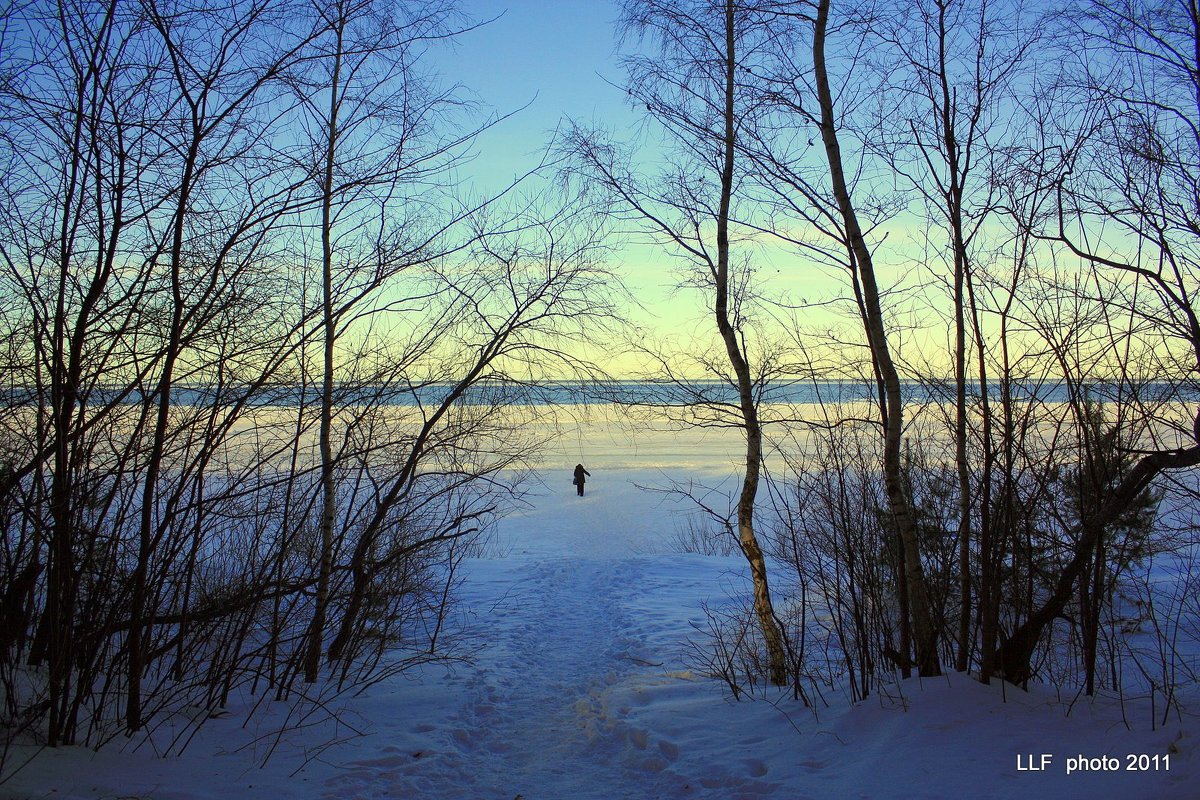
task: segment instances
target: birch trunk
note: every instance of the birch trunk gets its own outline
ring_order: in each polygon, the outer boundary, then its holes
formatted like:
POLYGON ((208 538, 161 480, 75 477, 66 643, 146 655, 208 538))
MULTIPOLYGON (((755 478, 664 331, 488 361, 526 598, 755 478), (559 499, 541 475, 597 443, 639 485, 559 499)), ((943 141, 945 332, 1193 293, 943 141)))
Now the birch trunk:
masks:
POLYGON ((871 355, 884 386, 886 404, 882 422, 885 432, 883 469, 890 509, 902 546, 917 665, 922 676, 939 675, 941 670, 937 650, 937 632, 934 627, 912 509, 905 493, 901 471, 901 446, 903 415, 899 376, 890 352, 871 253, 865 242, 845 177, 825 56, 830 0, 819 0, 813 42, 814 75, 820 108, 820 131, 829 167, 833 191, 844 227, 849 257, 860 273, 864 304, 866 334, 871 355))
POLYGON ((754 608, 767 650, 770 681, 776 685, 784 685, 787 680, 786 659, 782 633, 774 613, 769 589, 765 559, 754 530, 755 501, 760 481, 762 458, 762 430, 756 407, 749 367, 729 313, 729 223, 736 141, 734 96, 735 82, 736 46, 733 2, 725 2, 725 19, 724 126, 719 208, 716 223, 717 263, 714 277, 716 292, 714 308, 716 323, 737 381, 740 407, 746 438, 745 473, 737 507, 739 544, 750 566, 754 592, 754 608))

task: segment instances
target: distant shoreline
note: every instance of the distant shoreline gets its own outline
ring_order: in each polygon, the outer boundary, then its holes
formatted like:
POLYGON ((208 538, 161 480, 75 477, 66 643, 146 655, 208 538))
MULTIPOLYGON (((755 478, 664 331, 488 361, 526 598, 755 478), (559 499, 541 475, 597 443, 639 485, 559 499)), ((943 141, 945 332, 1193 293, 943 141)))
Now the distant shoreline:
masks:
MULTIPOLYGON (((630 380, 603 381, 550 381, 539 383, 484 381, 469 388, 458 401, 462 404, 553 406, 602 405, 666 407, 737 402, 736 387, 714 379, 678 382, 630 380)), ((174 386, 172 400, 179 406, 201 406, 241 403, 254 407, 294 407, 319 401, 319 386, 301 387, 295 384, 210 386, 193 384, 174 386)), ((760 404, 832 404, 871 401, 878 395, 875 384, 866 381, 784 379, 758 387, 760 404)), ((420 384, 343 384, 335 387, 335 405, 418 406, 440 401, 452 385, 432 382, 420 384)), ((1094 382, 1085 386, 1089 398, 1103 403, 1135 398, 1143 402, 1200 402, 1200 386, 1180 385, 1163 381, 1094 382)), ((1014 402, 1064 402, 1071 398, 1070 386, 1062 382, 1022 381, 1010 385, 1014 402)), ((82 393, 81 400, 89 405, 101 405, 116 401, 129 406, 157 400, 157 394, 114 385, 94 388, 82 393)), ((906 381, 903 387, 904 401, 920 403, 953 400, 955 388, 953 380, 940 379, 929 381, 906 381)), ((4 403, 11 406, 37 404, 38 388, 18 386, 3 390, 4 403)), ((1000 384, 991 383, 988 398, 997 402, 1002 398, 1000 384)), ((980 398, 978 381, 967 382, 968 398, 980 398)))

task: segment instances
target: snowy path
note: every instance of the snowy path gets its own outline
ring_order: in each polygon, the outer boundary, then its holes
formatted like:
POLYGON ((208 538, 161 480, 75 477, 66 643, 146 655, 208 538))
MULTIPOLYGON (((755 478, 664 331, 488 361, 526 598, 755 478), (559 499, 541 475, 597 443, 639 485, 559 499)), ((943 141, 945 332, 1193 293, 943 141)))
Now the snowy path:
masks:
POLYGON ((1179 753, 1174 772, 1070 775, 1060 770, 1030 775, 1015 768, 1017 754, 1056 752, 1059 766, 1072 753, 1163 753, 1181 733, 1165 729, 1126 736, 1120 707, 1079 708, 1067 716, 1053 696, 1012 693, 955 676, 894 686, 853 709, 837 698, 816 713, 782 697, 779 703, 730 702, 715 681, 693 679, 687 671, 685 645, 704 603, 717 604, 746 589, 741 561, 670 553, 672 507, 659 505, 661 497, 625 486, 592 488, 582 501, 565 490, 538 498, 534 509, 505 521, 501 530, 502 557, 471 561, 466 578, 474 614, 469 626, 480 644, 473 661, 447 676, 440 671, 409 687, 382 687, 372 735, 362 742, 365 758, 343 757, 323 782, 324 797, 522 800, 650 800, 857 797, 879 798, 1164 797, 1192 797, 1190 769, 1179 753))
MULTIPOLYGON (((662 543, 663 532, 643 529, 652 518, 661 528, 663 512, 647 513, 652 497, 614 509, 601 495, 549 497, 539 501, 537 510, 505 522, 512 552, 505 558, 473 562, 469 567, 480 646, 472 665, 458 668, 449 679, 455 708, 436 711, 448 719, 393 721, 398 731, 379 730, 376 736, 414 743, 392 754, 353 762, 326 782, 327 797, 517 798, 529 800, 684 797, 703 787, 722 788, 733 796, 757 796, 776 788, 762 779, 766 769, 760 761, 734 762, 732 774, 718 765, 706 764, 702 776, 688 776, 677 762, 681 752, 678 743, 653 737, 629 719, 639 686, 681 681, 680 651, 662 652, 653 644, 682 635, 677 611, 656 617, 654 608, 668 609, 681 589, 695 597, 696 585, 685 586, 690 572, 655 570, 656 560, 636 552, 662 543), (413 750, 421 733, 427 738, 426 749, 413 750)), ((720 592, 710 565, 691 576, 720 592)))
MULTIPOLYGON (((612 788, 620 787, 635 796, 653 796, 633 788, 640 777, 622 769, 621 744, 606 697, 607 689, 629 671, 631 664, 623 659, 618 634, 624 627, 615 588, 636 585, 636 571, 629 562, 537 560, 515 571, 511 605, 494 613, 495 639, 464 686, 466 702, 455 714, 454 740, 466 769, 451 769, 452 781, 470 774, 476 783, 469 787, 451 787, 477 797, 620 797, 612 788), (611 786, 596 785, 602 775, 611 786)), ((427 785, 432 796, 448 796, 427 785)))

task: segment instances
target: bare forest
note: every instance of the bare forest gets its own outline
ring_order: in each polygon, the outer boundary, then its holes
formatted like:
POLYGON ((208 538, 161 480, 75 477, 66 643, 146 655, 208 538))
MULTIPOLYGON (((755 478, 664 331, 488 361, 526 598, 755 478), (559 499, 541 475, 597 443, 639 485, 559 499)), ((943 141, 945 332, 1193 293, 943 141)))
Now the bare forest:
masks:
POLYGON ((739 429, 747 443, 743 491, 727 508, 684 486, 704 521, 686 538, 694 549, 744 552, 756 583, 754 606, 742 619, 711 619, 712 668, 737 694, 761 681, 787 685, 805 699, 842 680, 861 698, 891 676, 968 670, 982 682, 1043 680, 1084 692, 1136 684, 1170 708, 1177 683, 1195 681, 1195 665, 1179 644, 1197 634, 1192 560, 1200 431, 1196 392, 1200 334, 1195 304, 1200 125, 1200 13, 1185 3, 1098 2, 1053 6, 1013 3, 663 2, 624 3, 622 17, 628 97, 648 118, 649 144, 624 142, 600 126, 574 128, 575 168, 601 190, 605 212, 682 263, 679 285, 705 295, 721 345, 699 350, 669 339, 639 346, 681 424, 739 429), (1156 632, 1153 652, 1130 650, 1121 633, 1147 627, 1156 632), (1154 554, 1184 557, 1170 577, 1149 569, 1154 554))
POLYGON ((519 428, 537 376, 557 363, 583 328, 609 318, 595 223, 552 190, 514 186, 494 197, 472 198, 457 173, 474 134, 497 121, 422 79, 421 54, 461 28, 452 8, 432 4, 267 2, 10 4, 3 22, 3 335, 4 339, 2 640, 0 662, 6 736, 28 729, 50 744, 102 743, 181 716, 199 723, 234 691, 303 702, 317 714, 324 698, 424 659, 445 658, 438 642, 460 559, 477 547, 491 519, 521 496, 523 469, 536 444, 519 428))

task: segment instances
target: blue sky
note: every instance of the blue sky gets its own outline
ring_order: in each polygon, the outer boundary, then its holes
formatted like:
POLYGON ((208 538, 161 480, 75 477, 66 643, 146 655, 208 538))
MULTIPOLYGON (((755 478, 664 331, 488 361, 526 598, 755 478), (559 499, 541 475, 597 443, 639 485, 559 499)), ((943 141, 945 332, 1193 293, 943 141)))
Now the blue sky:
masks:
MULTIPOLYGON (((533 0, 463 0, 459 7, 472 20, 496 19, 457 38, 453 46, 430 52, 431 60, 445 81, 460 84, 494 114, 517 113, 480 137, 476 144, 477 158, 464 170, 470 182, 481 192, 500 188, 538 162, 557 127, 567 119, 613 131, 617 139, 632 139, 644 116, 630 108, 620 87, 626 77, 619 62, 615 22, 619 12, 617 3, 607 0, 561 0, 552 3, 533 0)), ((670 291, 679 278, 670 259, 652 247, 630 246, 617 253, 613 265, 630 291, 647 307, 626 309, 631 321, 691 338, 697 334, 712 339, 704 298, 690 292, 683 298, 670 291)), ((629 365, 619 361, 614 367, 621 370, 629 365)))
MULTIPOLYGON (((626 76, 619 60, 616 20, 620 11, 616 0, 460 0, 460 10, 472 21, 493 20, 456 38, 452 46, 432 50, 430 62, 446 82, 460 84, 494 114, 517 113, 480 137, 475 146, 476 158, 464 170, 464 176, 479 193, 498 190, 539 162, 556 128, 567 119, 611 131, 616 140, 634 140, 645 121, 640 109, 631 109, 621 88, 626 76)), ((630 292, 644 307, 625 310, 630 320, 651 330, 653 336, 668 336, 688 349, 709 350, 721 346, 707 308, 711 299, 695 291, 674 291, 680 279, 677 262, 661 249, 643 244, 628 244, 614 256, 612 265, 630 292)), ((755 259, 770 275, 773 288, 797 291, 817 276, 779 268, 782 254, 756 251, 755 259)), ((620 371, 632 365, 620 358, 611 365, 620 371)), ((652 143, 641 141, 643 158, 652 143)))
POLYGON ((537 162, 556 126, 565 118, 617 128, 636 124, 636 118, 624 101, 619 85, 624 77, 617 61, 614 21, 619 13, 615 3, 602 0, 561 0, 552 3, 533 0, 464 0, 459 6, 471 20, 497 19, 459 37, 454 46, 432 53, 434 62, 447 81, 460 83, 495 113, 504 114, 526 107, 480 140, 478 148, 481 156, 472 167, 473 179, 487 184, 503 182, 537 162))

